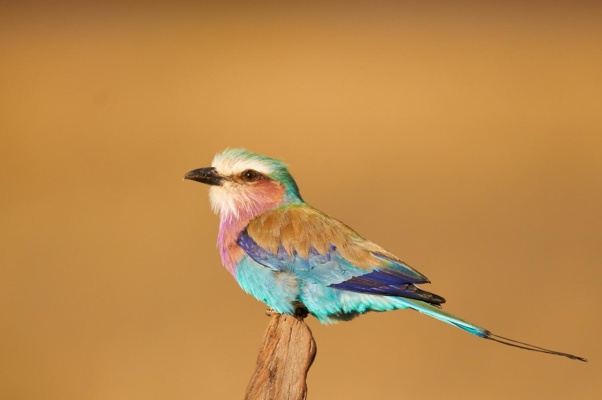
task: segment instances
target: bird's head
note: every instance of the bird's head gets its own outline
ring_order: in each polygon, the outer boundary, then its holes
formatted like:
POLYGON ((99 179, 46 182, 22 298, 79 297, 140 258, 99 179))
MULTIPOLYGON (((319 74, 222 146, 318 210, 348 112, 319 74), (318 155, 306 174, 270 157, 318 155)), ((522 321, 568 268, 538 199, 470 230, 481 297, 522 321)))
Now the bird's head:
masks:
POLYGON ((227 149, 214 157, 211 167, 197 169, 187 173, 184 178, 211 185, 210 192, 210 199, 213 210, 223 218, 229 219, 252 218, 272 208, 288 202, 293 203, 302 201, 297 185, 282 161, 264 156, 241 149, 227 149))

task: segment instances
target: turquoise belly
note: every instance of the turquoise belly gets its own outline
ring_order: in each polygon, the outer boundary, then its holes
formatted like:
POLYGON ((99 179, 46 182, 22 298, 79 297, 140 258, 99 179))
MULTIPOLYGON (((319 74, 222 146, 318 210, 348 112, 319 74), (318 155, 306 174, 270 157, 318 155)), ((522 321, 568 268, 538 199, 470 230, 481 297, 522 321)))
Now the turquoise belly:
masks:
POLYGON ((291 314, 295 314, 295 308, 294 304, 299 301, 299 283, 295 275, 289 272, 281 271, 275 271, 254 261, 249 256, 244 256, 238 266, 236 273, 236 279, 243 290, 253 296, 278 312, 278 313, 291 314))

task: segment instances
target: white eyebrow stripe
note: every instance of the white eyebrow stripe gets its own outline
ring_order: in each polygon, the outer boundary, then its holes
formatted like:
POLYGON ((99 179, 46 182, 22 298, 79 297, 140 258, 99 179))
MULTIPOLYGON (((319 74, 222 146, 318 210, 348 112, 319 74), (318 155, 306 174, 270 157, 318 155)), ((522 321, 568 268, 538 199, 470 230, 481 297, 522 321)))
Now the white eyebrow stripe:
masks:
POLYGON ((268 175, 274 171, 269 164, 256 159, 244 159, 237 157, 218 155, 213 159, 212 165, 220 175, 230 176, 239 174, 248 169, 252 169, 264 175, 268 175))

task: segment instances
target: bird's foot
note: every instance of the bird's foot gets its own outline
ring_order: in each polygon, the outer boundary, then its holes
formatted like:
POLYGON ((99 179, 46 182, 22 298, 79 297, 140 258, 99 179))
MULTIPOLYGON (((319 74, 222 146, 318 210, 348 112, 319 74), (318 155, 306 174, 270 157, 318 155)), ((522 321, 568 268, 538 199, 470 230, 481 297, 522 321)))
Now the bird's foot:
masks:
POLYGON ((277 311, 272 308, 268 308, 267 310, 266 308, 265 314, 270 317, 274 315, 279 314, 277 311))
POLYGON ((309 313, 307 308, 303 306, 302 306, 295 308, 295 316, 298 318, 303 319, 307 317, 309 313))
MULTIPOLYGON (((300 319, 302 319, 306 318, 309 314, 308 310, 304 305, 300 304, 296 304, 294 316, 300 319)), ((274 309, 273 308, 270 308, 266 309, 265 314, 270 317, 275 315, 279 315, 280 313, 274 309)))

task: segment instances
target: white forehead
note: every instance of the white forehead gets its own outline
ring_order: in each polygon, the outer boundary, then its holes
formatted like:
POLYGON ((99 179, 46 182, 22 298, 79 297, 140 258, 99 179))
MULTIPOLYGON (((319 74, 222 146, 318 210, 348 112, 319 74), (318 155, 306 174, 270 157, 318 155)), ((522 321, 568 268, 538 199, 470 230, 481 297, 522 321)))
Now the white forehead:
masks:
POLYGON ((221 175, 229 176, 239 174, 248 169, 252 169, 265 175, 270 175, 273 171, 272 164, 268 161, 252 157, 248 157, 244 154, 228 152, 217 154, 212 161, 212 165, 217 171, 221 175))

